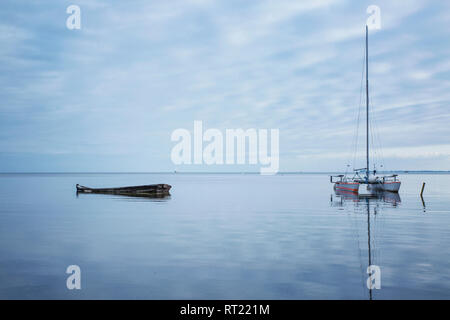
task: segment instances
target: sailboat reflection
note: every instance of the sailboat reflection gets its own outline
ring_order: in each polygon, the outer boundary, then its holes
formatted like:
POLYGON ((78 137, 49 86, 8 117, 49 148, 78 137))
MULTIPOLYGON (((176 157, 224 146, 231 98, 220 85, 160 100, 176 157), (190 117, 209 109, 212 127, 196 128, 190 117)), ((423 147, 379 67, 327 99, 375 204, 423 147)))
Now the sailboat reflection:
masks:
MULTIPOLYGON (((349 207, 354 209, 354 213, 358 213, 367 215, 367 248, 368 266, 376 265, 378 263, 374 259, 374 243, 375 245, 374 229, 376 230, 377 215, 384 209, 389 208, 396 208, 401 203, 401 199, 398 193, 384 192, 374 193, 363 195, 365 194, 354 194, 354 193, 336 190, 334 195, 331 195, 331 207, 337 207, 343 210, 349 207)), ((373 289, 367 286, 369 291, 369 299, 373 300, 373 289)))
POLYGON ((346 202, 350 202, 359 203, 367 199, 371 202, 376 203, 381 203, 392 204, 394 207, 401 203, 401 199, 399 193, 385 192, 379 192, 367 194, 356 194, 351 192, 347 192, 338 190, 335 190, 335 200, 333 199, 333 195, 331 195, 331 201, 333 206, 344 206, 346 202))

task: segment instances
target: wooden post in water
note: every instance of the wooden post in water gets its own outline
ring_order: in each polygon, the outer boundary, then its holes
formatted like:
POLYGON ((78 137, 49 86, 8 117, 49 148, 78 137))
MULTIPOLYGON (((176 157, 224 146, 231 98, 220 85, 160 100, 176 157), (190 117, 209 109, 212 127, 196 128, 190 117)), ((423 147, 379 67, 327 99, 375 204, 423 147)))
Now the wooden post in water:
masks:
POLYGON ((426 208, 425 202, 423 198, 423 193, 425 185, 425 183, 424 181, 421 189, 420 195, 424 210, 424 212, 426 212, 425 208, 426 208))

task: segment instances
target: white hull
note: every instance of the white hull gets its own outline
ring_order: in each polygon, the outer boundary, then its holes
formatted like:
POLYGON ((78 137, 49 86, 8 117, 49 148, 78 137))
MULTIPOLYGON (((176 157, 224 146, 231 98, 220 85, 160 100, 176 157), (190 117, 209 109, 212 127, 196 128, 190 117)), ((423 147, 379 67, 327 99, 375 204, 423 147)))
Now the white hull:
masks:
POLYGON ((368 189, 372 191, 384 191, 393 192, 397 193, 399 191, 401 184, 401 182, 399 181, 396 181, 392 182, 386 182, 382 183, 370 184, 369 185, 368 189))
POLYGON ((384 191, 397 192, 399 191, 401 183, 400 181, 396 181, 394 182, 386 182, 382 184, 382 186, 384 191))

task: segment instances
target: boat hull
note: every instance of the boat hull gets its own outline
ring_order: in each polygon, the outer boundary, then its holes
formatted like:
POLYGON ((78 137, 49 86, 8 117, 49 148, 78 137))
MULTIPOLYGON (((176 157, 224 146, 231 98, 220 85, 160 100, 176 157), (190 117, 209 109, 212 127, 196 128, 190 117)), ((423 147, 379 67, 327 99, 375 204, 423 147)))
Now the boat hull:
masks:
POLYGON ((393 182, 386 182, 382 183, 382 182, 379 183, 369 184, 369 188, 371 191, 378 192, 385 192, 383 191, 398 193, 401 185, 401 182, 399 181, 395 181, 393 182))
POLYGON ((76 184, 77 193, 87 193, 110 194, 122 195, 137 196, 149 196, 168 195, 171 188, 171 186, 167 184, 158 184, 150 185, 134 186, 115 188, 91 188, 83 186, 76 184))
POLYGON ((355 182, 336 182, 334 186, 335 190, 343 192, 356 193, 358 193, 360 184, 355 182))
POLYGON ((401 183, 400 181, 397 181, 393 182, 386 182, 382 184, 383 191, 386 191, 398 193, 399 189, 400 189, 401 183))

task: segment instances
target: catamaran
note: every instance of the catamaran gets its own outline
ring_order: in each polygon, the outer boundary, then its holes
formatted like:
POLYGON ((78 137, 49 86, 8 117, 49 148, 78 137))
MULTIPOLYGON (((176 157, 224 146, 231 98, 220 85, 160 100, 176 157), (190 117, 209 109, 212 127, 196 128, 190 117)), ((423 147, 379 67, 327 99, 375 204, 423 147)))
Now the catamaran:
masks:
POLYGON ((341 175, 330 176, 330 182, 334 184, 334 189, 345 192, 358 193, 361 185, 366 185, 369 192, 381 192, 385 191, 394 192, 398 192, 400 188, 401 183, 398 179, 398 175, 394 174, 389 176, 384 176, 380 177, 376 176, 376 169, 370 172, 369 165, 370 160, 369 149, 369 100, 368 59, 368 26, 366 25, 365 59, 366 75, 366 168, 354 169, 354 173, 353 177, 348 177, 347 174, 341 175))

